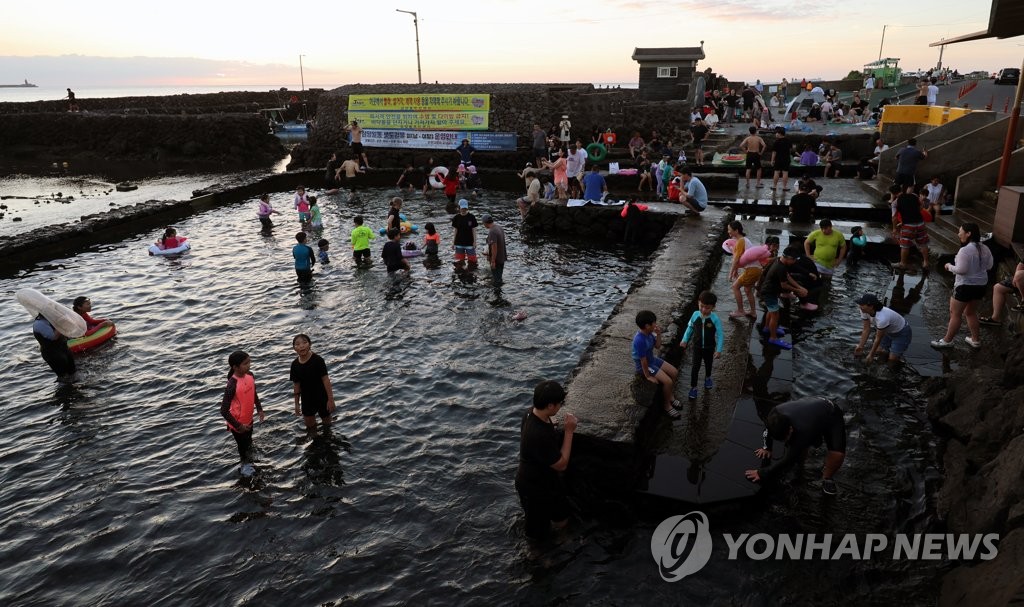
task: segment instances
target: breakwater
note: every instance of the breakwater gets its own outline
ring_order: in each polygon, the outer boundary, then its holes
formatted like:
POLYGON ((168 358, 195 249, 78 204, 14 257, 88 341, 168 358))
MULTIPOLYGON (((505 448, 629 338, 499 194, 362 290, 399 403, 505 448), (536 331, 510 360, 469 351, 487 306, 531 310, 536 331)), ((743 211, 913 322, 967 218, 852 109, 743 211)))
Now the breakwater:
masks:
POLYGON ((272 162, 282 157, 285 151, 279 140, 270 133, 265 120, 256 114, 212 115, 115 115, 72 113, 35 113, 31 114, 0 114, 0 162, 5 164, 37 161, 46 163, 74 159, 114 162, 122 160, 145 160, 154 162, 202 160, 232 167, 272 162))

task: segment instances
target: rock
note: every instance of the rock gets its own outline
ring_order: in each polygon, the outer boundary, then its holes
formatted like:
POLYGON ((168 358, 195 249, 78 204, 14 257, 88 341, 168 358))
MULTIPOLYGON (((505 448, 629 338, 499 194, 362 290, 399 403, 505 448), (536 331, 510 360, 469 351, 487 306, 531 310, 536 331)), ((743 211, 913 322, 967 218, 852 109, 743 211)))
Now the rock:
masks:
POLYGON ((944 576, 939 599, 940 607, 983 605, 987 607, 996 607, 1012 604, 1018 604, 1024 600, 1024 577, 1020 572, 1020 565, 1024 560, 1024 529, 1016 529, 1007 535, 1002 536, 998 544, 998 554, 995 559, 970 566, 961 566, 944 576))

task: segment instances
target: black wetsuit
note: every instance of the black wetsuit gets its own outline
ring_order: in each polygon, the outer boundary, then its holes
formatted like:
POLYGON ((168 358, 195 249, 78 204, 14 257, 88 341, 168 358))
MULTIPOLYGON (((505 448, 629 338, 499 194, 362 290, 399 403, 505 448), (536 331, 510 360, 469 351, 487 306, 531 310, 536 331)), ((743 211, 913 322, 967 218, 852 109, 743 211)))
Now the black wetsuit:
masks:
MULTIPOLYGON (((818 446, 824 442, 828 450, 845 453, 846 449, 846 429, 842 410, 828 399, 817 397, 807 397, 777 405, 774 410, 788 418, 793 430, 792 434, 786 442, 787 449, 784 457, 767 468, 762 469, 759 473, 762 480, 776 478, 803 457, 805 450, 811 447, 818 446)), ((764 437, 764 448, 771 451, 773 442, 766 430, 764 437)))

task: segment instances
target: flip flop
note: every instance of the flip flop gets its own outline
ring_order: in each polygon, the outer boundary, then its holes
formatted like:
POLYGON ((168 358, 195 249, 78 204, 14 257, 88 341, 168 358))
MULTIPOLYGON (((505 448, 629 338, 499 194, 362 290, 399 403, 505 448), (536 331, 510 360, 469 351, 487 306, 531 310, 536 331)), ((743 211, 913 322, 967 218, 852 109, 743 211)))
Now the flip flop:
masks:
POLYGON ((1003 324, 1002 321, 992 319, 991 317, 979 316, 979 322, 982 324, 996 326, 1000 326, 1003 324))
POLYGON ((776 339, 771 339, 767 341, 770 344, 778 347, 785 350, 792 350, 792 345, 782 340, 776 339))

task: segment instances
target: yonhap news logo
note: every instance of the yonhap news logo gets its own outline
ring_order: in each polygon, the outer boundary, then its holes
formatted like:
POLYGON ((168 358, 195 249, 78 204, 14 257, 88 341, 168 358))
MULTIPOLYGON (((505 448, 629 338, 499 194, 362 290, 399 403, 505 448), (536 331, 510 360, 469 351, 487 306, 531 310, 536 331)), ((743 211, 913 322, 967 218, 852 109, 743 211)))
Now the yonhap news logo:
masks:
MULTIPOLYGON (((998 554, 999 534, 898 534, 892 537, 882 534, 756 534, 727 534, 720 534, 728 550, 727 560, 734 561, 743 558, 754 561, 773 560, 866 560, 880 558, 895 560, 993 560, 998 554)), ((669 582, 675 582, 700 571, 710 561, 713 545, 708 519, 703 512, 695 511, 665 519, 654 531, 651 541, 651 551, 662 578, 669 582)))
POLYGON ((659 567, 659 572, 664 581, 675 582, 697 572, 705 566, 710 558, 712 550, 712 541, 707 516, 703 512, 695 511, 682 515, 673 516, 665 520, 656 528, 651 541, 652 554, 659 567))

